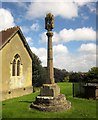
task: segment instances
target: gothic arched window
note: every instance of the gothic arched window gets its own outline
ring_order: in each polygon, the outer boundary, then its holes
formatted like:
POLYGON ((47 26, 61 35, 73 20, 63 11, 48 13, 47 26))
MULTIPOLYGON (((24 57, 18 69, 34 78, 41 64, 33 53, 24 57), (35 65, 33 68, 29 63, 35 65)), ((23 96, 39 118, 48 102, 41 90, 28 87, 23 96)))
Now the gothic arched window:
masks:
POLYGON ((18 59, 17 64, 17 76, 20 76, 20 61, 18 59))
POLYGON ((15 72, 16 64, 16 60, 14 58, 12 65, 12 76, 15 76, 15 72))
POLYGON ((21 59, 19 55, 17 53, 14 57, 12 63, 11 61, 12 65, 12 76, 21 76, 21 71, 22 69, 21 65, 22 67, 21 60, 21 59))

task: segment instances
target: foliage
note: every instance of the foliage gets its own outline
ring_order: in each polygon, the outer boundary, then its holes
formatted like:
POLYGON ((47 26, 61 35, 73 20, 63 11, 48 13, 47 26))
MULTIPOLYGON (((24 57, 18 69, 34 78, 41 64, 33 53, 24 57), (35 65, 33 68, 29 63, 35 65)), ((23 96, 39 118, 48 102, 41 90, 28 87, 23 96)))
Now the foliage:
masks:
POLYGON ((98 82, 98 67, 92 67, 89 71, 85 73, 79 72, 70 72, 69 75, 69 82, 98 82))
POLYGON ((84 78, 82 77, 84 77, 82 73, 81 72, 75 73, 77 72, 73 72, 69 74, 69 82, 79 82, 83 81, 84 78))
POLYGON ((69 99, 70 103, 71 101, 72 107, 70 110, 61 112, 45 112, 39 111, 35 109, 31 109, 30 107, 30 103, 31 105, 32 101, 34 101, 36 97, 39 93, 37 92, 31 94, 16 98, 8 100, 3 101, 2 104, 2 117, 5 118, 10 118, 10 119, 11 120, 11 118, 16 118, 16 119, 21 118, 34 118, 32 119, 37 118, 62 118, 62 119, 66 118, 70 119, 68 118, 96 118, 96 100, 90 100, 78 98, 73 98, 72 95, 72 84, 70 83, 65 82, 67 83, 62 82, 64 83, 58 83, 58 85, 59 85, 61 89, 61 93, 65 94, 68 101, 69 99))
MULTIPOLYGON (((54 78, 56 83, 59 82, 63 82, 65 77, 69 74, 68 73, 65 69, 60 70, 62 69, 54 68, 54 78)), ((47 70, 47 67, 44 68, 47 70)))
POLYGON ((87 81, 90 82, 98 82, 98 67, 93 67, 87 72, 86 77, 87 81))
POLYGON ((54 68, 54 74, 55 82, 63 82, 65 77, 66 77, 68 73, 64 68, 63 70, 56 68, 54 68))
POLYGON ((46 76, 46 72, 45 68, 42 67, 40 59, 38 58, 39 57, 34 54, 33 57, 32 70, 33 70, 32 75, 33 76, 32 81, 33 86, 40 86, 45 82, 46 76))
POLYGON ((63 82, 69 82, 69 75, 65 77, 64 78, 63 82))

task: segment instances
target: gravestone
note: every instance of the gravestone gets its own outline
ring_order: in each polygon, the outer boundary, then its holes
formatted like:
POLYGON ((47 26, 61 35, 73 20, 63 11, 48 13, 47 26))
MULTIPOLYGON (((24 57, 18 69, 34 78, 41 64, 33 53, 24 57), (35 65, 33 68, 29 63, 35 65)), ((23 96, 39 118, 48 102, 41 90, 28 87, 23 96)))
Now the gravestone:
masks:
POLYGON ((64 96, 66 95, 60 94, 60 90, 59 86, 55 83, 54 78, 53 60, 52 42, 53 33, 52 30, 54 27, 54 16, 50 13, 48 13, 45 18, 45 28, 47 31, 46 36, 47 34, 48 40, 48 42, 47 55, 48 53, 47 58, 47 76, 48 76, 45 83, 40 90, 40 96, 39 94, 36 98, 36 101, 31 104, 31 107, 44 111, 60 111, 69 109, 71 107, 71 103, 65 99, 67 98, 64 96))

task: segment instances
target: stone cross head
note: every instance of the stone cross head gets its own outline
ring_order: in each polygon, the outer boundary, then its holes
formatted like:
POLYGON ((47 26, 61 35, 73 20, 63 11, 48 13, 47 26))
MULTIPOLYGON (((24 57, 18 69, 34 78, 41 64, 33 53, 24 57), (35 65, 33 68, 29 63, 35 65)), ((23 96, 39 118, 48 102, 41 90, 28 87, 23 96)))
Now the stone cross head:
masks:
POLYGON ((54 27, 54 16, 50 13, 48 13, 45 18, 45 29, 49 31, 53 31, 52 30, 54 27))

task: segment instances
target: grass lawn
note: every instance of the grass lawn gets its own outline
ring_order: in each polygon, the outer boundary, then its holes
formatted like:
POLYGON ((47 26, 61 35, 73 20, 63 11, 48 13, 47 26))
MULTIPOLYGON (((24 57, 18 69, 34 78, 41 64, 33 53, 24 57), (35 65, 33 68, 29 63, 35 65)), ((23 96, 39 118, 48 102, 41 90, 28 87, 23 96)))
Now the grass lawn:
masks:
POLYGON ((96 118, 96 100, 90 100, 79 98, 73 98, 72 95, 72 84, 70 83, 58 83, 58 85, 59 85, 61 89, 61 93, 65 94, 68 101, 69 100, 71 102, 72 106, 70 110, 61 112, 45 112, 39 111, 35 109, 31 109, 30 106, 30 105, 35 99, 35 98, 39 93, 38 91, 34 93, 24 96, 8 100, 3 101, 2 104, 2 117, 5 118, 96 118))

